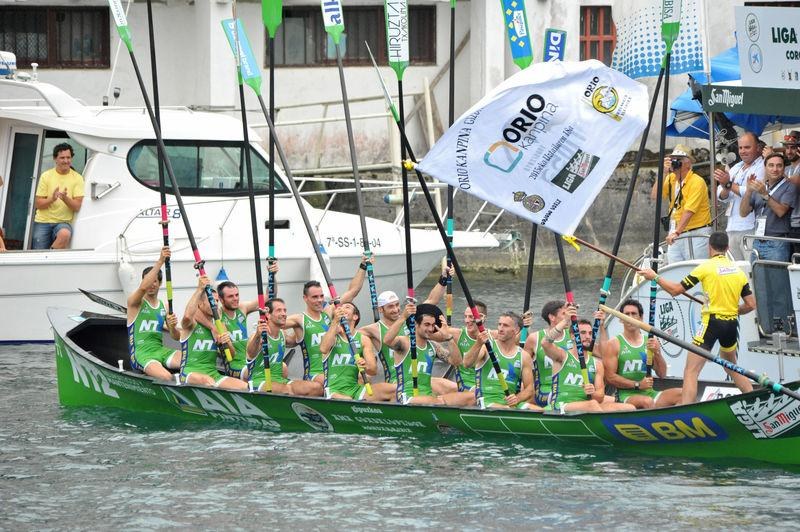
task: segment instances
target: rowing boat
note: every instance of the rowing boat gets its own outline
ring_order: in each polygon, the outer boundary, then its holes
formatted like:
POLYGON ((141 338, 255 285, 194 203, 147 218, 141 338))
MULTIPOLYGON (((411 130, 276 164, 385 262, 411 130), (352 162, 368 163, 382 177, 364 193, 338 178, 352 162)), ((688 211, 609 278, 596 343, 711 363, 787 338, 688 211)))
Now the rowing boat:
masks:
MULTIPOLYGON (((754 460, 800 466, 800 401, 764 390, 690 405, 635 412, 569 415, 432 406, 403 406, 395 404, 339 401, 274 394, 226 391, 207 387, 182 385, 160 381, 132 372, 128 362, 125 318, 51 307, 47 314, 54 333, 58 389, 61 404, 68 407, 112 407, 141 413, 202 422, 222 422, 272 431, 336 432, 373 435, 432 436, 503 439, 534 444, 547 440, 613 448, 621 451, 677 457, 754 460)), ((786 386, 796 391, 800 386, 798 381, 786 386)))

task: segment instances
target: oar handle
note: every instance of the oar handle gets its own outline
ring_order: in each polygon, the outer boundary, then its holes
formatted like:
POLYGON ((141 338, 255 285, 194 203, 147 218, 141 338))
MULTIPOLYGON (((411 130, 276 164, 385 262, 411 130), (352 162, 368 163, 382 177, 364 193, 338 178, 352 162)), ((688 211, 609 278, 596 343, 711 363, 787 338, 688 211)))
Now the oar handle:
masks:
MULTIPOLYGON (((269 347, 269 340, 267 331, 262 331, 261 335, 263 363, 265 376, 265 392, 272 392, 271 365, 269 347)), ((259 318, 261 322, 266 322, 267 318, 266 309, 264 308, 263 295, 259 295, 259 318)))

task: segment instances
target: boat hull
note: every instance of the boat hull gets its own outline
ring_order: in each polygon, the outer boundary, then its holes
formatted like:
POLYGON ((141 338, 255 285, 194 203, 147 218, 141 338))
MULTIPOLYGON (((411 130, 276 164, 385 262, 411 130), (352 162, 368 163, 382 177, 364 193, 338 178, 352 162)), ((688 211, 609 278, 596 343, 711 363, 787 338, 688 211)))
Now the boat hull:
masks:
MULTIPOLYGON (((762 391, 680 407, 622 413, 564 415, 432 406, 410 406, 329 400, 260 393, 233 392, 198 386, 186 386, 158 381, 115 367, 79 345, 92 333, 91 323, 110 319, 52 307, 48 312, 54 331, 59 398, 62 405, 72 407, 109 407, 170 418, 201 422, 228 423, 272 431, 334 432, 375 435, 426 436, 455 436, 473 438, 496 438, 533 444, 546 440, 598 446, 651 455, 734 460, 757 460, 782 464, 800 464, 800 401, 762 391)), ((117 342, 125 336, 121 321, 117 319, 118 330, 104 338, 93 338, 93 353, 122 353, 117 342)), ((800 382, 789 385, 796 390, 800 382)))

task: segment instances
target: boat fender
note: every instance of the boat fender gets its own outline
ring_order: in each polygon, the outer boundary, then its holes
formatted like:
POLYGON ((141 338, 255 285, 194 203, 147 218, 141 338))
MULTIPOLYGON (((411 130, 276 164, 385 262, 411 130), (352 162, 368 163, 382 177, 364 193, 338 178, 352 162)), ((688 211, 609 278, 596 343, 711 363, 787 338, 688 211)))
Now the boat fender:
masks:
POLYGON ((118 268, 118 278, 122 289, 127 299, 127 297, 139 286, 141 279, 141 275, 137 275, 132 265, 128 262, 124 260, 120 260, 118 268))

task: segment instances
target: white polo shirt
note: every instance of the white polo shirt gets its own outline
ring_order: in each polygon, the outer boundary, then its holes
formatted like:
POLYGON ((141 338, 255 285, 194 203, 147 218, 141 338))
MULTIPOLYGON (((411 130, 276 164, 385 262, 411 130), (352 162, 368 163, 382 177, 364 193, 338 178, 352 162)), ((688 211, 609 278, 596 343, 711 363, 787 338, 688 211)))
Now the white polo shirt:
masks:
MULTIPOLYGON (((730 188, 728 198, 723 199, 719 196, 724 188, 721 185, 717 187, 717 196, 721 202, 727 204, 726 215, 728 216, 727 231, 749 231, 755 228, 755 214, 752 212, 745 217, 739 216, 739 209, 741 201, 741 197, 735 193, 730 188)), ((765 170, 763 157, 759 156, 747 168, 742 160, 730 169, 731 181, 740 187, 743 195, 746 187, 747 178, 754 173, 759 181, 764 181, 765 177, 765 170)))

